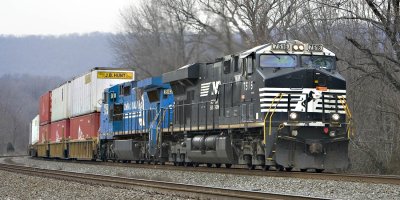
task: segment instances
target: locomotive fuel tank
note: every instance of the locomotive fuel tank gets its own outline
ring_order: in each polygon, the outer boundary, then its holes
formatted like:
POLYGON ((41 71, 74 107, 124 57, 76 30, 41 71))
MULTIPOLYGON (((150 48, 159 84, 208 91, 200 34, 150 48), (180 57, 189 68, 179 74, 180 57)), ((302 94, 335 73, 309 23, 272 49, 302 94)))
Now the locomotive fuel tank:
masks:
POLYGON ((226 136, 213 135, 209 136, 199 135, 192 138, 187 138, 185 142, 186 142, 187 156, 192 162, 201 163, 216 163, 229 164, 233 164, 237 163, 236 155, 235 155, 230 138, 226 136))

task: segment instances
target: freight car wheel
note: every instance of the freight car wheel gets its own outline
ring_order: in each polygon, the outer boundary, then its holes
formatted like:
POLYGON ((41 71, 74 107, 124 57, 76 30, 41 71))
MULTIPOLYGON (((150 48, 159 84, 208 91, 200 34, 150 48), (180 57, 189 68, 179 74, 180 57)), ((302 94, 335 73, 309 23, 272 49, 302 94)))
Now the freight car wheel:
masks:
POLYGON ((212 164, 211 163, 207 163, 207 167, 210 168, 212 167, 212 164))
POLYGON ((186 167, 190 166, 190 163, 188 162, 184 162, 184 167, 186 167))
POLYGON ((136 164, 139 164, 140 161, 138 160, 136 160, 136 164))
POLYGON ((293 168, 291 167, 287 167, 284 169, 288 172, 291 172, 293 168))
POLYGON ((193 165, 192 163, 193 167, 199 167, 199 163, 193 163, 193 165))
POLYGON ((270 168, 270 166, 268 165, 263 165, 262 168, 263 171, 268 171, 270 168))
POLYGON ((231 168, 232 166, 232 164, 225 164, 226 169, 227 168, 231 168))
POLYGON ((315 170, 317 173, 321 173, 325 170, 323 169, 316 169, 315 170))
POLYGON ((221 164, 219 163, 214 165, 217 167, 215 168, 220 168, 221 166, 221 164))
POLYGON ((143 163, 146 161, 142 160, 140 162, 141 164, 145 164, 143 163))
POLYGON ((308 170, 306 169, 300 169, 301 172, 306 172, 308 170))

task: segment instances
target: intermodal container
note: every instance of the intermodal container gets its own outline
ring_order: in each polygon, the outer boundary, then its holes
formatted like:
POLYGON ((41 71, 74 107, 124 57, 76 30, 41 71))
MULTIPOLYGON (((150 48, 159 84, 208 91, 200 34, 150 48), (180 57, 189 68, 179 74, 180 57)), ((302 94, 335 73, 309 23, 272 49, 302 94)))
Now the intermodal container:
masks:
POLYGON ((74 117, 91 113, 96 112, 100 112, 104 89, 109 87, 113 85, 129 81, 134 80, 134 71, 127 69, 105 68, 95 68, 91 70, 91 72, 87 73, 82 76, 77 77, 72 80, 70 85, 71 105, 71 117, 74 117))
POLYGON ((95 112, 97 113, 91 113, 89 114, 76 117, 70 119, 70 139, 75 140, 83 140, 91 138, 96 138, 98 137, 100 114, 100 113, 95 112))
POLYGON ((69 130, 70 128, 70 120, 68 119, 64 119, 66 120, 63 120, 51 123, 51 128, 49 140, 51 142, 60 142, 61 140, 69 138, 70 134, 69 130))
POLYGON ((49 141, 49 137, 51 133, 51 125, 50 123, 48 124, 40 125, 39 128, 39 143, 43 143, 49 141))
POLYGON ((53 90, 52 89, 51 98, 51 121, 53 122, 69 118, 70 116, 70 109, 71 105, 70 104, 71 102, 70 97, 71 99, 70 92, 70 84, 71 83, 67 82, 57 88, 53 90))
POLYGON ((35 144, 39 141, 39 115, 38 115, 32 120, 30 130, 30 134, 29 143, 30 145, 35 144))
POLYGON ((39 102, 39 115, 40 125, 43 125, 49 123, 51 120, 51 91, 49 91, 40 97, 39 102))

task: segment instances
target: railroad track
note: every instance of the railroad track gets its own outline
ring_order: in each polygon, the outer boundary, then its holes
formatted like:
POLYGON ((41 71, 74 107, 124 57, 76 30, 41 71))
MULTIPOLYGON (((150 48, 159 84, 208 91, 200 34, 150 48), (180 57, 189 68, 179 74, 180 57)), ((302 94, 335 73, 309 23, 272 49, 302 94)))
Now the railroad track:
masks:
POLYGON ((0 155, 0 158, 15 157, 24 157, 28 155, 0 155))
POLYGON ((93 174, 71 172, 56 170, 43 169, 39 168, 8 164, 0 164, 0 170, 3 170, 11 172, 37 176, 79 182, 89 184, 128 188, 131 187, 139 187, 154 188, 154 189, 167 191, 170 193, 175 192, 193 195, 194 193, 197 197, 210 198, 239 199, 283 199, 281 200, 290 199, 321 199, 323 198, 318 198, 272 193, 231 189, 211 187, 205 186, 184 184, 169 182, 131 178, 114 176, 109 176, 93 174))
MULTIPOLYGON (((326 173, 292 172, 265 171, 259 170, 250 170, 242 168, 229 168, 231 169, 221 168, 195 167, 188 167, 168 165, 137 164, 129 163, 98 162, 90 161, 72 161, 75 163, 95 165, 101 165, 121 167, 147 168, 152 169, 169 170, 198 172, 227 174, 236 175, 261 176, 272 177, 295 178, 306 179, 329 180, 341 181, 354 182, 359 182, 379 184, 389 184, 400 185, 400 176, 390 175, 372 175, 354 174, 326 173)), ((37 158, 48 161, 52 161, 71 162, 70 160, 60 160, 37 158)))

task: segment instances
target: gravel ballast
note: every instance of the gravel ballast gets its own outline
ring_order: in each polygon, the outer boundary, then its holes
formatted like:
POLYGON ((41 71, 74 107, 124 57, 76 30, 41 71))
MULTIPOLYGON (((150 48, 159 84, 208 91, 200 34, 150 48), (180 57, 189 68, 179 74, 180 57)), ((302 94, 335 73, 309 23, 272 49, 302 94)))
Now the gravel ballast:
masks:
MULTIPOLYGON (((86 173, 92 173, 106 175, 121 176, 157 180, 208 186, 260 191, 276 193, 282 193, 294 195, 301 195, 315 197, 341 199, 400 199, 400 186, 398 185, 349 182, 328 180, 324 180, 289 178, 271 177, 236 175, 214 173, 196 172, 191 172, 174 170, 170 171, 158 169, 153 169, 130 167, 119 167, 73 163, 37 160, 26 157, 17 157, 15 158, 1 158, 0 162, 4 163, 21 164, 28 166, 33 166, 48 169, 52 169, 86 173)), ((4 191, 0 190, 1 194, 4 191)))
POLYGON ((188 197, 181 197, 176 195, 140 189, 124 189, 94 185, 95 186, 68 181, 58 180, 14 173, 12 173, 0 170, 0 177, 2 177, 0 184, 0 191, 1 199, 53 199, 57 200, 62 199, 158 199, 162 200, 167 199, 188 199, 188 197))

